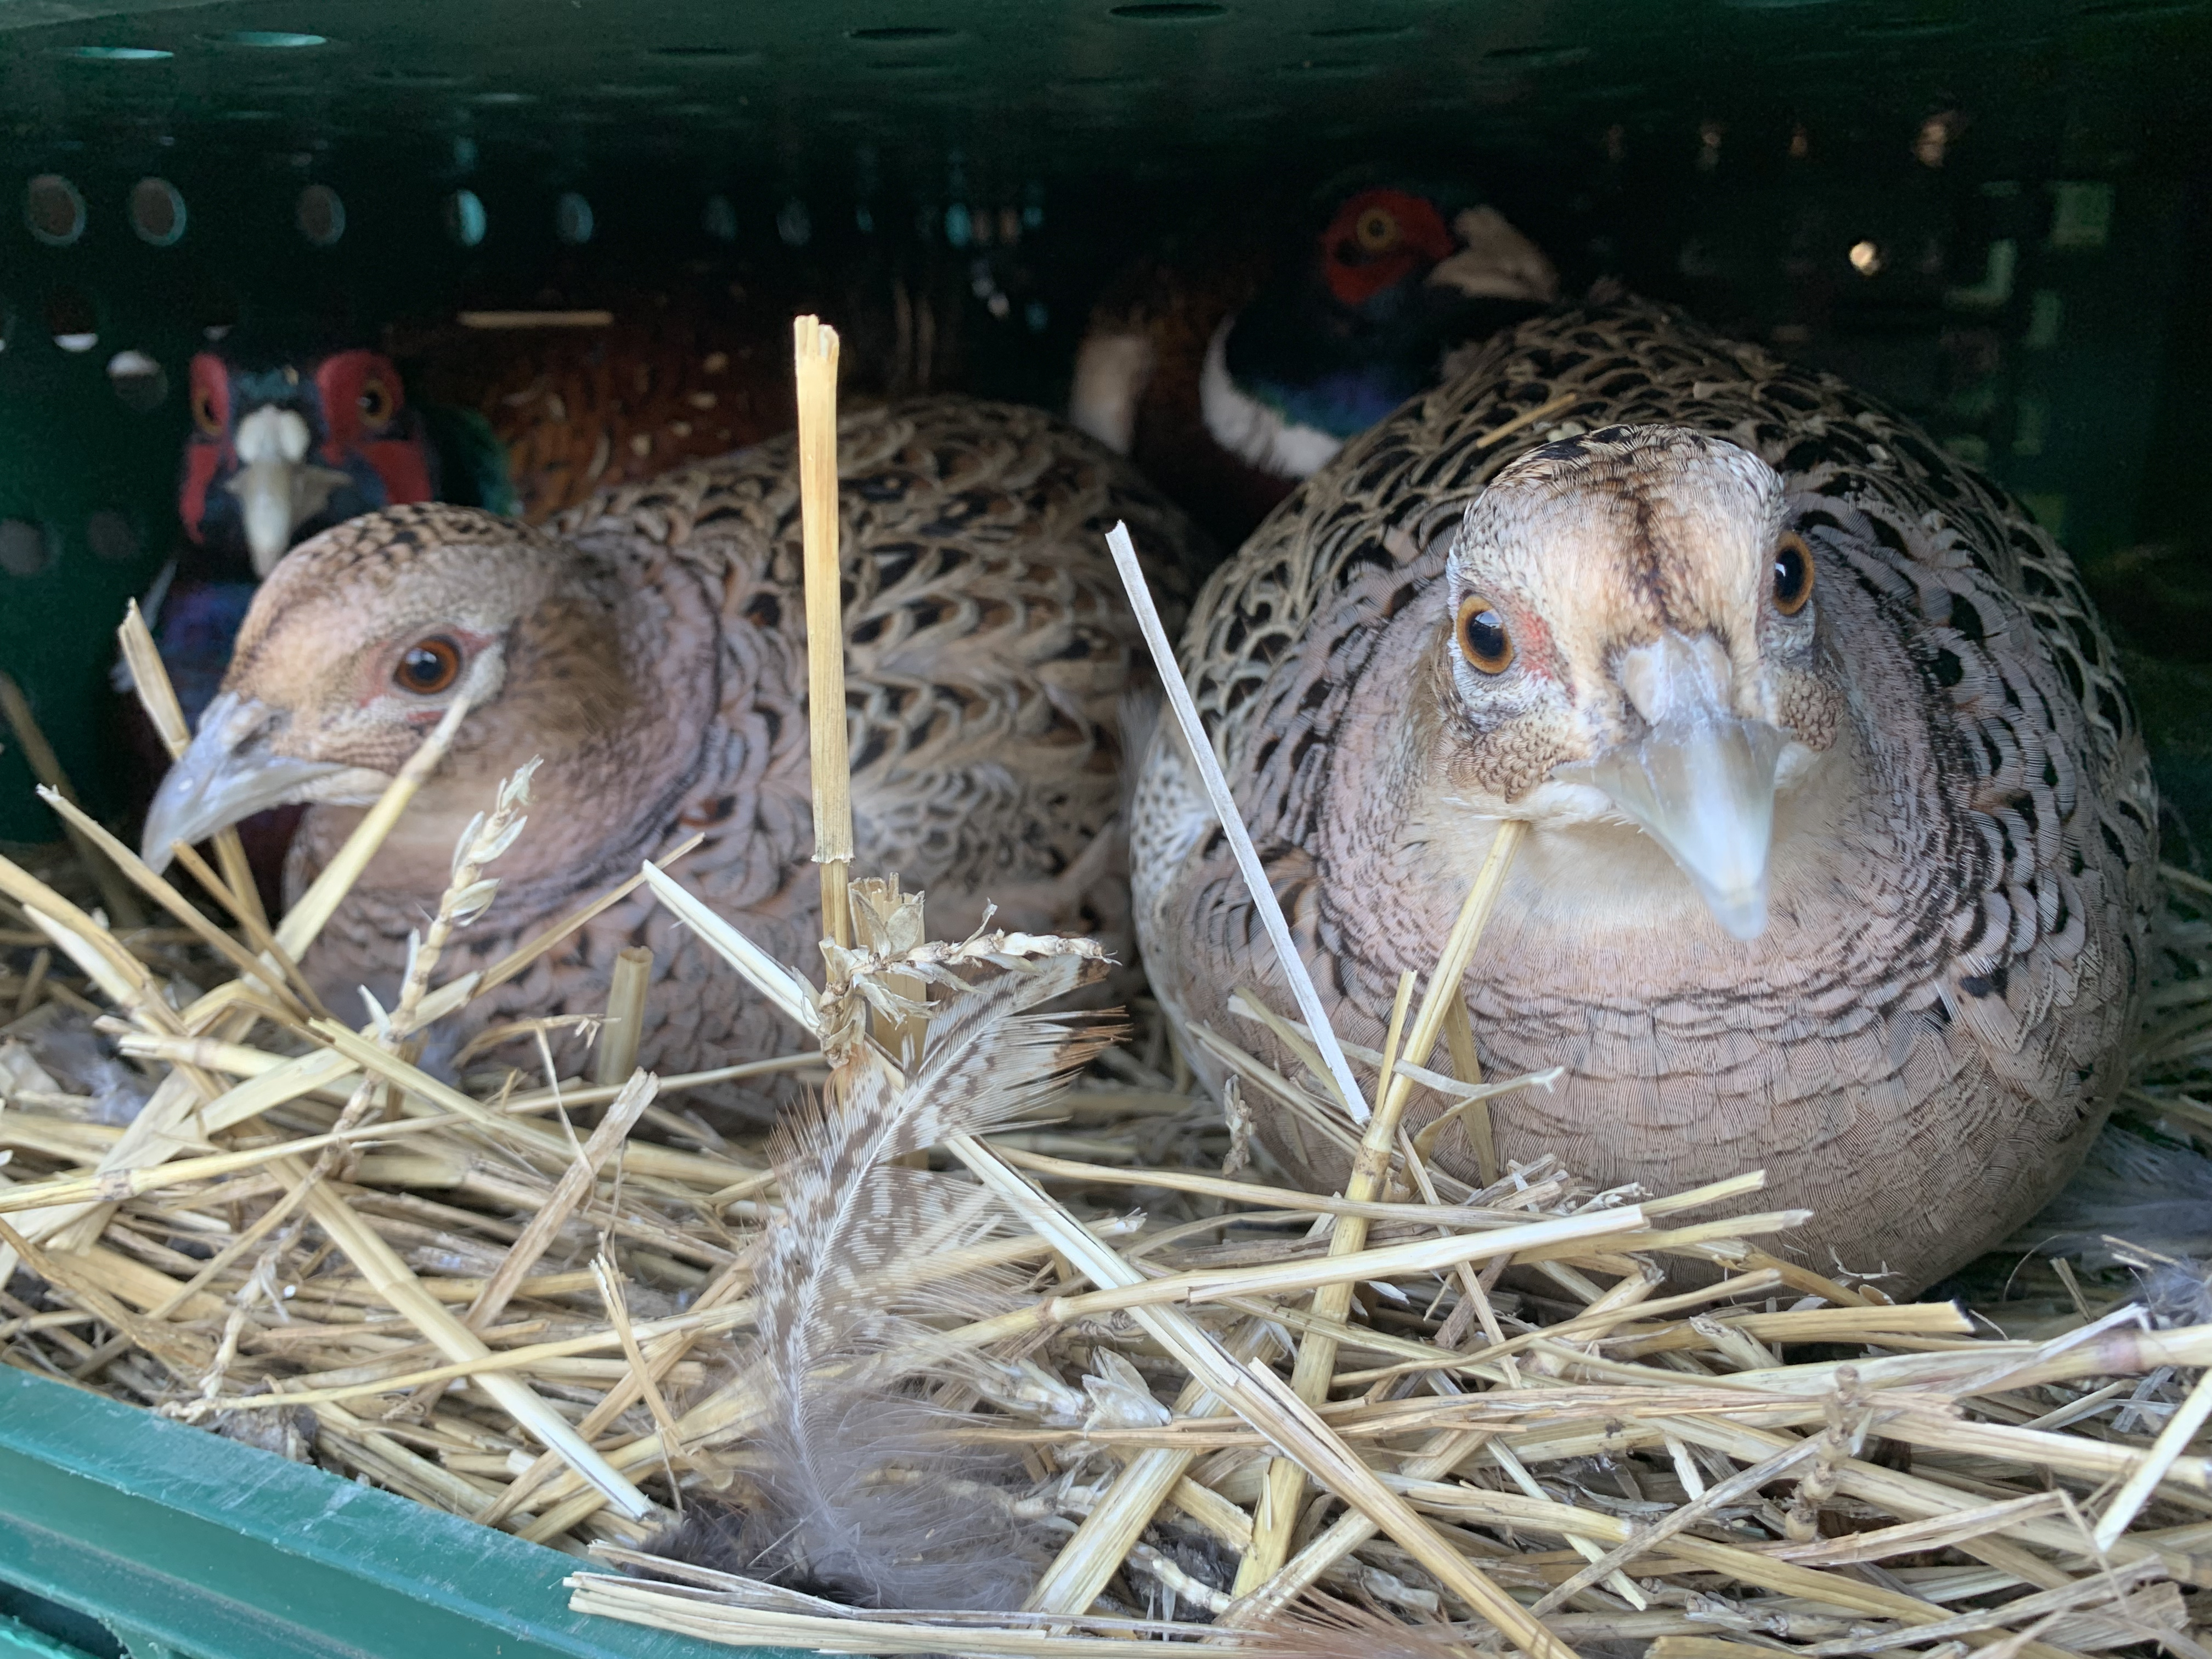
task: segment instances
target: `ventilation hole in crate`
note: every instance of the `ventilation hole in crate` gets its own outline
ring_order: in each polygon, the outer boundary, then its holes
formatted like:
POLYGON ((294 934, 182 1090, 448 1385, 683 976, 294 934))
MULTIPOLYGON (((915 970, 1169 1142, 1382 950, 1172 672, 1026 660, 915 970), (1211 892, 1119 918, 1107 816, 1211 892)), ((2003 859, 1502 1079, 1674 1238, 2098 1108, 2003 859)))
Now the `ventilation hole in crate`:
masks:
POLYGON ((555 217, 556 236, 561 242, 569 246, 581 246, 592 240, 595 228, 595 214, 587 198, 579 191, 563 192, 556 202, 555 217))
POLYGON ((55 49, 54 56, 79 62, 112 64, 141 64, 168 60, 174 55, 167 50, 126 46, 87 45, 55 49))
POLYGON ((1971 26, 1966 21, 1932 14, 1873 20, 1853 27, 1850 33, 1859 39, 1893 41, 1936 39, 1963 33, 1971 26))
POLYGON ((107 362, 106 372, 112 389, 124 405, 137 412, 151 412, 165 401, 169 390, 168 377, 159 362, 146 353, 132 349, 116 353, 107 362))
POLYGON ((1486 60, 1506 64, 1522 69, 1547 69, 1567 66, 1586 61, 1593 55, 1590 47, 1578 46, 1530 45, 1493 49, 1483 54, 1486 60))
POLYGON ((40 574, 52 562, 50 540, 41 526, 23 519, 0 520, 0 572, 12 577, 27 578, 40 574))
POLYGON ((234 31, 217 38, 222 44, 252 49, 270 50, 299 50, 317 47, 328 44, 328 37, 320 34, 288 31, 248 29, 234 31))
POLYGON ((1208 0, 1144 0, 1139 3, 1128 3, 1109 8, 1111 15, 1127 20, 1150 22, 1182 22, 1208 20, 1225 15, 1229 9, 1225 4, 1212 3, 1208 0))
POLYGON ((126 212, 134 232, 142 241, 156 247, 173 246, 185 234, 188 216, 185 199, 173 185, 163 179, 151 176, 141 179, 131 190, 126 212))
POLYGON ((462 189, 452 192, 445 200, 443 214, 447 234, 458 246, 472 248, 483 243, 488 230, 488 216, 483 201, 472 190, 462 189))
POLYGON ((470 84, 475 77, 450 72, 407 69, 386 68, 371 70, 368 78, 381 83, 413 89, 430 90, 452 89, 470 84))
POLYGON ((942 39, 953 35, 957 32, 951 27, 936 26, 885 26, 859 28, 848 31, 848 38, 859 41, 878 43, 896 43, 942 39))
POLYGON ((1411 24, 1374 23, 1340 26, 1308 30, 1309 38, 1318 40, 1376 40, 1401 38, 1415 33, 1411 24))
POLYGON ((87 544, 96 558, 110 563, 124 563, 137 559, 141 550, 141 539, 124 514, 111 508, 93 513, 87 520, 85 532, 87 544))
POLYGON ((72 182, 60 174, 50 173, 32 178, 25 190, 24 221, 33 238, 46 246, 58 247, 72 245, 82 236, 88 221, 84 199, 72 182))
POLYGON ((758 50, 726 46, 677 44, 648 48, 644 55, 654 58, 691 61, 720 65, 742 65, 759 63, 763 55, 758 50))
POLYGON ((779 237, 789 247, 805 246, 812 236, 811 216, 805 203, 795 198, 787 203, 778 215, 776 222, 779 237))
POLYGON ((709 198, 704 205, 702 216, 702 228, 708 237, 720 243, 732 244, 737 240, 738 228, 734 206, 726 195, 717 194, 709 198))
POLYGON ((337 245, 345 233, 347 219, 343 200, 331 186, 319 183, 307 185, 301 191, 295 204, 295 224, 304 239, 317 248, 337 245))
POLYGON ((99 343, 97 311, 90 298, 76 289, 61 289, 50 295, 46 307, 47 329, 56 345, 66 353, 81 354, 92 350, 99 343))
POLYGON ((1861 276, 1871 277, 1879 274, 1884 264, 1883 251, 1877 243, 1870 240, 1863 240, 1852 245, 1848 252, 1849 263, 1861 276))

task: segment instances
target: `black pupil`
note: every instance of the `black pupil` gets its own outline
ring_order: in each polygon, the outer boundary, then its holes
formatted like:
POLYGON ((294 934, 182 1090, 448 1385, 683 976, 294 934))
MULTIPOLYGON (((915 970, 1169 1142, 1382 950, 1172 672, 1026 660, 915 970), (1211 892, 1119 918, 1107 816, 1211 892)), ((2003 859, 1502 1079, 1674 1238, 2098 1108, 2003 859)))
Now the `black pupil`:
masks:
POLYGON ((408 653, 403 663, 403 674, 411 684, 426 688, 434 688, 443 678, 447 671, 447 661, 441 654, 428 647, 416 647, 408 653))
POLYGON ((1504 647, 1504 629, 1503 621, 1494 611, 1485 610, 1470 616, 1467 624, 1467 637, 1470 651, 1477 659, 1488 659, 1502 656, 1504 647))
POLYGON ((1802 592, 1805 581, 1806 569, 1803 556, 1794 547, 1784 548, 1777 556, 1775 572, 1777 594, 1784 603, 1794 602, 1802 592))

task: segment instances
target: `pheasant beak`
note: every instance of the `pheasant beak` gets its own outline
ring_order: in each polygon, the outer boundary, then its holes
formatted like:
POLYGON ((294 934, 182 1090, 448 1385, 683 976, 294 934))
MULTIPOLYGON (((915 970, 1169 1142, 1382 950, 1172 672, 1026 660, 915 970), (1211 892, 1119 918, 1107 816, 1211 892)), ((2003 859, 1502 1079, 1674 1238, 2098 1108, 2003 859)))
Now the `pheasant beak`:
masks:
POLYGON ((1767 870, 1774 810, 1777 765, 1788 738, 1773 724, 1738 715, 1727 692, 1730 676, 1726 653, 1710 635, 1694 641, 1672 633, 1624 654, 1619 664, 1620 684, 1645 723, 1642 735, 1611 744, 1576 773, 1596 787, 1668 852, 1696 887, 1723 927, 1739 941, 1759 938, 1766 924, 1767 870))
POLYGON ((265 704, 226 691, 207 707, 191 744, 163 779, 149 812, 142 841, 142 857, 157 873, 169 866, 173 843, 195 844, 264 809, 307 799, 310 787, 352 769, 276 754, 269 744, 276 720, 265 704))
POLYGON ((246 536, 257 576, 264 577, 289 548, 295 530, 323 509, 335 488, 348 480, 344 472, 305 463, 313 437, 304 416, 292 409, 266 406, 251 411, 239 424, 234 442, 240 469, 225 485, 240 501, 246 536))

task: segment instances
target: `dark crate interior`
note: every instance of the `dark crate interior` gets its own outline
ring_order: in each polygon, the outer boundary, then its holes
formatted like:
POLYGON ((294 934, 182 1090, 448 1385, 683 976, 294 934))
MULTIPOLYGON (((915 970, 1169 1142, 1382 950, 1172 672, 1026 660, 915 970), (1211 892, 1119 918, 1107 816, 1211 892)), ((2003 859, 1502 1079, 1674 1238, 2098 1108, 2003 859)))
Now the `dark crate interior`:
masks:
MULTIPOLYGON (((1572 293, 1609 276, 1875 391, 2021 494, 2081 559, 2126 637, 2169 797, 2172 856, 2192 861, 2191 822, 2212 819, 2212 729, 2202 717, 2212 616, 2196 501, 2212 337, 2197 281, 2212 262, 2205 199, 2208 4, 2197 0, 837 0, 800 5, 356 0, 17 1, 0 18, 0 663, 23 684, 67 770, 98 811, 121 811, 112 629, 174 546, 185 362, 209 330, 247 324, 435 339, 460 310, 704 307, 776 339, 799 307, 843 325, 860 386, 928 384, 1059 405, 1091 299, 1132 258, 1267 228, 1347 170, 1463 182, 1544 245, 1572 293), (892 289, 933 315, 927 363, 882 323, 892 289)), ((14 748, 0 755, 0 839, 49 840, 55 831, 14 748)))

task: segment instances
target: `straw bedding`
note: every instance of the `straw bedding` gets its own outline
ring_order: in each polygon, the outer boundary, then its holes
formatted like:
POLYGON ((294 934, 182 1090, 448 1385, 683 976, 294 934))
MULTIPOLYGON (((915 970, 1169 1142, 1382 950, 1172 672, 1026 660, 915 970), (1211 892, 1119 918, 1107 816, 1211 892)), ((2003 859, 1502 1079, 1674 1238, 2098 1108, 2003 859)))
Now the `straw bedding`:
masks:
MULTIPOLYGON (((422 1069, 423 1043, 498 975, 441 975, 445 944, 496 902, 499 854, 530 830, 527 772, 484 804, 389 1009, 325 1010, 294 965, 437 750, 434 738, 319 889, 271 925, 224 844, 187 896, 66 804, 82 851, 0 868, 0 1358, 589 1559, 570 1582, 580 1608, 714 1639, 844 1652, 1111 1653, 1135 1637, 1272 1654, 1632 1651, 1697 1659, 1753 1653, 2059 1656, 2152 1644, 2200 1659, 2212 1571, 2212 1335, 2202 1273, 2172 1253, 2105 1245, 2096 1270, 2011 1259, 1967 1285, 1981 1300, 1901 1304, 1791 1254, 1798 1213, 1760 1209, 1757 1172, 1692 1193, 1600 1192, 1550 1164, 1507 1170, 1478 1191, 1436 1170, 1396 1115, 1423 1089, 1460 1104, 1459 1133, 1546 1078, 1462 1079, 1444 1005, 1408 975, 1384 1051, 1344 1056, 1370 1114, 1346 1115, 1331 1038, 1248 996, 1234 1012, 1312 1060, 1291 1077, 1253 1060, 1233 1029, 1176 1031, 1140 1006, 1133 1030, 1054 1003, 1103 968, 1087 941, 992 933, 931 941, 918 896, 855 881, 851 939, 814 963, 772 962, 657 868, 638 878, 731 963, 730 995, 764 998, 790 1018, 789 1071, 820 1096, 770 1141, 707 1121, 686 1095, 726 1073, 653 1079, 630 1066, 646 963, 618 977, 586 1078, 422 1069), (1255 1159, 1250 1121, 1284 1111, 1359 1156, 1345 1194, 1291 1191, 1255 1159), (1194 1094, 1182 1054, 1200 1043, 1235 1075, 1227 1109, 1194 1094), (118 876, 154 926, 125 926, 118 876)), ((2127 1108, 2172 1156, 2212 1135, 2203 1056, 2212 1043, 2212 933, 2195 908, 2212 890, 2176 872, 2157 988, 2127 1108)), ((1455 944, 1480 961, 1480 915, 1455 944)))

